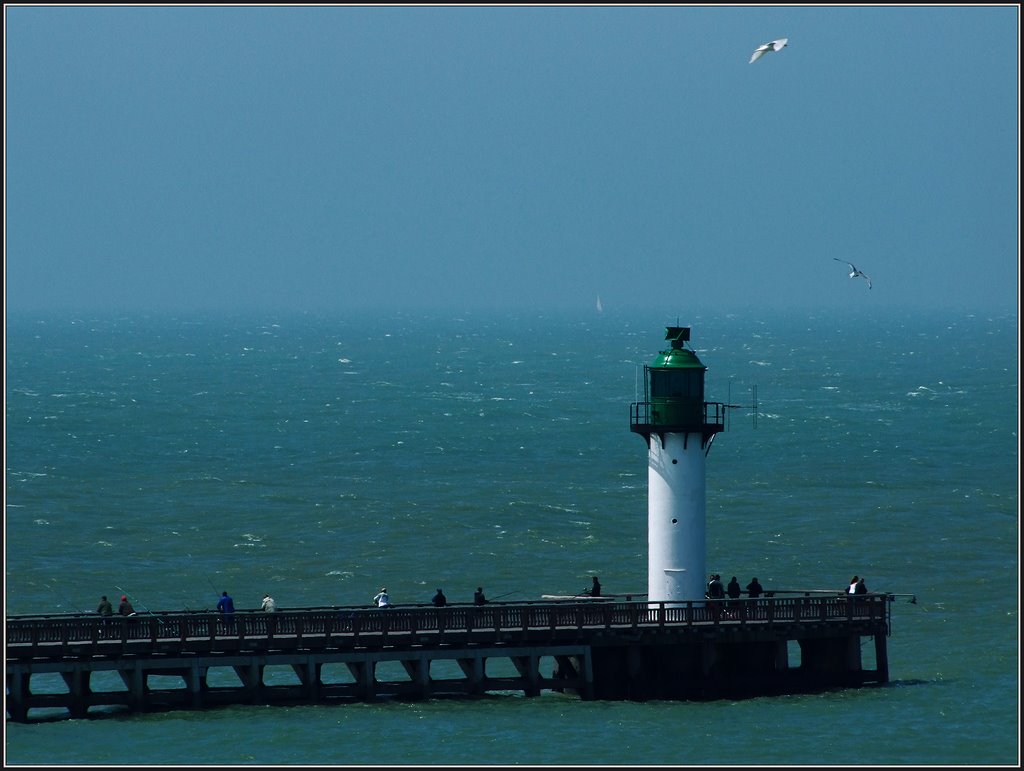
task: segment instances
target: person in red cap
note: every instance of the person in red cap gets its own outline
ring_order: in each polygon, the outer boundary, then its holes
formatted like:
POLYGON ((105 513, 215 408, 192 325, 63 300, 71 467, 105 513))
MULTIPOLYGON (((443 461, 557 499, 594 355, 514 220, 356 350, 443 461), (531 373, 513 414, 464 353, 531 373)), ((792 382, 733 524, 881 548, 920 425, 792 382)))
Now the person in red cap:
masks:
POLYGON ((134 615, 135 612, 126 595, 122 595, 120 604, 118 610, 118 615, 129 616, 134 615))

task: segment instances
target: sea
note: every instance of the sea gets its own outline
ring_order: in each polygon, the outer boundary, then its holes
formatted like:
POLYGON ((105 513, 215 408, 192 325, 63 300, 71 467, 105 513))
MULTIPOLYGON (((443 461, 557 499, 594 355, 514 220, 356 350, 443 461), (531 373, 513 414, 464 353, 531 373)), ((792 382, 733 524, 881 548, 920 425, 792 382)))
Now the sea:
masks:
POLYGON ((654 311, 275 314, 8 314, 6 332, 5 453, 5 613, 94 612, 100 597, 130 596, 138 612, 210 609, 225 590, 240 608, 257 608, 269 592, 281 608, 367 603, 385 585, 394 603, 427 603, 440 586, 452 602, 468 602, 479 585, 491 599, 538 600, 544 594, 576 594, 598 575, 606 593, 646 592, 647 447, 630 428, 630 404, 643 399, 644 368, 666 347, 666 326, 690 326, 692 348, 707 368, 705 398, 727 404, 727 430, 717 435, 707 458, 707 570, 746 583, 756 575, 767 590, 842 589, 856 573, 870 590, 893 593, 888 684, 799 695, 712 701, 589 702, 558 692, 491 694, 481 698, 296 706, 247 706, 140 714, 110 710, 5 726, 5 764, 14 766, 457 765, 591 766, 1006 765, 1020 764, 1020 552, 1019 327, 1016 313, 749 310, 691 313, 654 311))

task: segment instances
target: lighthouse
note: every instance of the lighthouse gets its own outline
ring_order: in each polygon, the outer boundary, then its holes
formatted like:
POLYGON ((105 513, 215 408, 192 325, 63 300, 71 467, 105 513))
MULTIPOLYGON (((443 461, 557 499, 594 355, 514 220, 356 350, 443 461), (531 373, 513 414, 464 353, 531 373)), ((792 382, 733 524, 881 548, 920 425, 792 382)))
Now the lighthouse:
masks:
POLYGON ((690 327, 671 326, 665 331, 670 347, 658 353, 650 365, 644 366, 644 401, 632 404, 630 430, 644 437, 648 446, 648 602, 669 602, 703 599, 705 595, 706 525, 706 493, 705 460, 716 434, 724 429, 724 404, 704 401, 704 380, 706 369, 694 351, 685 346, 690 338, 690 327))

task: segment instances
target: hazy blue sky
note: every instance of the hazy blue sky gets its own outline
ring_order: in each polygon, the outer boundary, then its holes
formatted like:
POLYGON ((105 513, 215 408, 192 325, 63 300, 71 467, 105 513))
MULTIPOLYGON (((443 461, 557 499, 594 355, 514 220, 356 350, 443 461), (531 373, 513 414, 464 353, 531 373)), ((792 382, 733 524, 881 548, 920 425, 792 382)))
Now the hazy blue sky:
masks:
POLYGON ((546 308, 614 309, 646 306, 673 315, 685 310, 780 307, 1016 309, 1019 284, 1019 8, 1003 7, 5 7, 6 147, 6 297, 9 310, 409 309, 546 308), (789 47, 749 64, 756 45, 788 36, 789 47), (856 263, 874 281, 850 280, 833 256, 856 263))

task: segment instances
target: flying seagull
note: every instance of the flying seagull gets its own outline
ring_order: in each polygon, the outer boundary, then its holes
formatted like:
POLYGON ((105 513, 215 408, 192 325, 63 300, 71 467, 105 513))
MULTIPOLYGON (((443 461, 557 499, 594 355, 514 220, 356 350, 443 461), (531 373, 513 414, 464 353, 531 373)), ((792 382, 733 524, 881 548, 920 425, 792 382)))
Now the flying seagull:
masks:
POLYGON ((850 278, 862 277, 867 280, 869 289, 872 289, 872 283, 869 276, 861 271, 853 264, 838 258, 833 258, 834 260, 847 263, 851 270, 849 274, 850 278))
POLYGON ((781 38, 760 46, 754 51, 749 63, 753 63, 767 53, 775 51, 779 51, 787 45, 788 38, 781 38))

